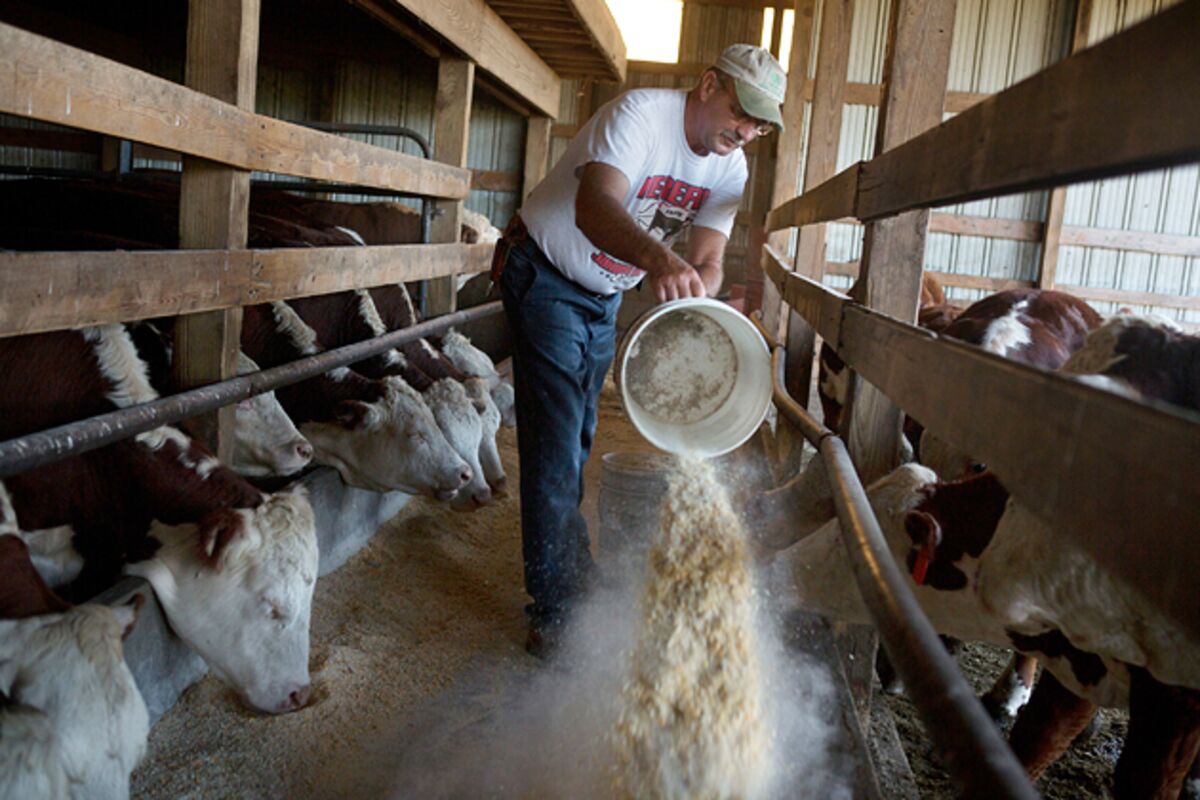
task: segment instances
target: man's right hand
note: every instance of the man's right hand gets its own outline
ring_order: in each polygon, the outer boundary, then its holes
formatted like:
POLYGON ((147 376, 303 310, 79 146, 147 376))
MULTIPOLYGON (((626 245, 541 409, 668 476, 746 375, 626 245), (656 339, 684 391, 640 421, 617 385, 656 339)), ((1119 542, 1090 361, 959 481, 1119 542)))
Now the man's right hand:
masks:
POLYGON ((648 274, 647 279, 659 303, 686 298, 702 298, 708 296, 704 284, 698 272, 684 260, 669 250, 669 258, 664 266, 648 274))

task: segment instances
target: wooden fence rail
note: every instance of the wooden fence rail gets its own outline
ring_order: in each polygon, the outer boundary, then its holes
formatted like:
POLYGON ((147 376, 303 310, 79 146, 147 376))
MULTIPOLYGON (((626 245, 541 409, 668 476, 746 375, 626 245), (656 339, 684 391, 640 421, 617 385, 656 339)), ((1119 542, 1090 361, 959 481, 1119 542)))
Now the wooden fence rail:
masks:
POLYGON ((1200 451, 1200 416, 1143 404, 1090 387, 1064 376, 1015 363, 870 311, 839 293, 788 270, 778 255, 768 249, 765 269, 786 302, 803 315, 855 370, 915 418, 936 427, 940 435, 988 464, 1021 501, 1118 575, 1130 580, 1182 624, 1200 634, 1200 612, 1191 578, 1200 567, 1200 551, 1193 545, 1200 533, 1200 481, 1196 481, 1196 459, 1200 451))

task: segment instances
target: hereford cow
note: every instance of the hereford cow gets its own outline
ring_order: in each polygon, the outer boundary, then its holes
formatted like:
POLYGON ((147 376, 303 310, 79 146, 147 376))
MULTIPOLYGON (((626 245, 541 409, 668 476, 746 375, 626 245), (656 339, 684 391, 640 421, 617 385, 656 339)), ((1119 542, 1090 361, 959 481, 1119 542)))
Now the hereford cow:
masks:
MULTIPOLYGON (((0 798, 128 798, 130 773, 144 754, 149 726, 148 712, 124 659, 121 640, 135 622, 138 604, 113 608, 97 605, 71 607, 51 592, 34 569, 21 538, 0 534, 0 574, 5 575, 0 590, 0 798)), ((0 521, 0 530, 10 530, 16 525, 6 518, 0 521)), ((0 509, 6 517, 12 508, 0 509)))
MULTIPOLYGON (((473 471, 454 451, 439 429, 427 404, 415 390, 399 379, 370 380, 344 366, 308 380, 276 390, 281 404, 314 447, 316 461, 335 467, 347 484, 376 491, 400 491, 449 499, 472 480, 473 471)), ((242 331, 242 349, 264 368, 278 366, 322 350, 316 333, 284 302, 245 307, 242 331)))
MULTIPOLYGON (((70 525, 85 568, 74 588, 85 597, 111 584, 122 566, 151 580, 173 629, 256 708, 274 713, 303 706, 308 694, 308 615, 316 572, 317 550, 313 512, 303 493, 264 494, 233 473, 180 431, 164 426, 123 441, 5 479, 20 527, 32 531, 70 525)), ((126 330, 118 324, 0 340, 0 376, 11 383, 0 397, 0 437, 7 438, 157 398, 126 330)))
MULTIPOLYGON (((401 379, 421 393, 446 440, 472 471, 472 479, 450 502, 455 510, 474 510, 491 502, 491 491, 479 460, 484 434, 480 413, 462 385, 450 377, 431 376, 412 363, 404 354, 394 348, 362 362, 352 365, 353 369, 373 379, 401 379)), ((337 347, 370 339, 387 332, 368 293, 360 290, 294 299, 287 303, 314 332, 323 347, 337 347)), ((490 446, 495 447, 494 434, 490 446)))
MULTIPOLYGON (((312 446, 299 432, 278 401, 274 391, 267 391, 241 401, 236 406, 235 443, 231 467, 239 474, 249 477, 287 476, 302 470, 312 459, 312 446)), ((171 367, 173 344, 169 328, 143 321, 126 325, 135 344, 140 358, 146 362, 152 387, 163 396, 176 392, 171 367)), ((243 352, 238 351, 238 375, 244 375, 259 372, 259 366, 243 352)), ((189 431, 186 421, 181 427, 189 431)), ((160 325, 169 326, 169 319, 160 325)))
MULTIPOLYGON (((1138 592, 1110 574, 1067 537, 1058 536, 1006 492, 990 471, 947 484, 923 466, 905 465, 871 488, 869 495, 894 557, 913 577, 913 592, 936 628, 953 636, 1008 646, 1042 660, 1046 671, 1012 731, 1013 749, 1034 778, 1059 755, 1088 722, 1097 705, 1130 706, 1130 729, 1114 779, 1117 797, 1175 797, 1200 744, 1200 642, 1138 592)), ((1196 404, 1200 382, 1200 340, 1143 320, 1117 318, 1098 329, 1063 369, 1096 369, 1125 394, 1132 387, 1150 399, 1172 397, 1177 402, 1196 404)), ((805 605, 843 619, 866 621, 846 563, 837 523, 833 521, 787 552, 805 605)))
MULTIPOLYGON (((449 331, 443 338, 431 341, 439 355, 465 376, 480 378, 485 381, 505 426, 511 428, 516 426, 515 397, 513 387, 498 374, 492 361, 485 353, 473 346, 466 337, 454 331, 449 331)), ((402 283, 371 288, 369 292, 381 318, 388 330, 400 330, 416 324, 420 321, 419 315, 406 288, 402 283)), ((405 352, 419 360, 422 354, 405 352)))

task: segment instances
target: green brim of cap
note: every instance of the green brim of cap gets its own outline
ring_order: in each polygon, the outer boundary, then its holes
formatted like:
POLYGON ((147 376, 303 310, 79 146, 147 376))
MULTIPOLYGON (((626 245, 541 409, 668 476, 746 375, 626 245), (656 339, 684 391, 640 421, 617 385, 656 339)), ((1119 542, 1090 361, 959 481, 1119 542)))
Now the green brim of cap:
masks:
POLYGON ((744 111, 751 116, 769 122, 775 126, 779 132, 783 132, 785 129, 779 105, 771 96, 759 90, 742 80, 735 78, 734 82, 739 103, 744 111))

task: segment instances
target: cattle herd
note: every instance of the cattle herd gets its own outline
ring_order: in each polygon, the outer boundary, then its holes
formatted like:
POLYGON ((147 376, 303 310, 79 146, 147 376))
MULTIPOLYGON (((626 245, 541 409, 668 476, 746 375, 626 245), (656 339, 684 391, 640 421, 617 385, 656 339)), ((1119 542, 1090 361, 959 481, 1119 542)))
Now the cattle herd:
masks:
MULTIPOLYGON (((513 392, 487 356, 452 331, 239 403, 233 461, 223 465, 182 426, 168 426, 3 480, 0 490, 0 798, 124 798, 148 734, 148 713, 122 655, 121 639, 133 626, 141 603, 112 608, 85 602, 125 573, 146 578, 175 633, 254 709, 275 714, 302 708, 309 698, 309 622, 318 561, 314 514, 302 487, 267 492, 261 479, 292 475, 312 462, 332 466, 349 486, 427 496, 469 513, 506 491, 495 436, 500 425, 515 425, 513 392)), ((1132 720, 1114 780, 1119 798, 1177 796, 1200 746, 1200 650, 1195 639, 1010 496, 997 475, 938 436, 938 420, 907 421, 914 459, 870 487, 869 495, 894 555, 908 569, 915 594, 940 633, 1003 645, 1016 653, 1006 696, 992 695, 992 709, 1017 715, 1010 743, 1033 777, 1059 756, 1100 706, 1127 706, 1132 720)), ((919 324, 945 336, 1134 398, 1200 411, 1200 340, 1157 318, 1117 315, 1105 321, 1084 302, 1063 293, 1030 289, 999 292, 965 309, 947 303, 935 281, 926 278, 919 324)), ((171 394, 172 324, 167 319, 0 339, 0 441, 171 394)), ((72 181, 0 181, 0 247, 19 249, 172 248, 178 246, 178 185, 165 180, 107 184, 72 181)), ((243 374, 414 325, 419 315, 403 284, 246 307, 238 369, 243 374)), ((765 545, 786 562, 807 605, 841 619, 867 621, 839 540, 827 481, 818 458, 791 481, 757 499, 748 511, 765 545)), ((251 197, 250 242, 254 247, 386 244, 417 241, 420 223, 412 211, 391 203, 342 204, 256 189, 251 197)), ((845 367, 830 348, 822 352, 820 392, 827 425, 836 429, 847 387, 845 367)))
MULTIPOLYGON (((512 391, 487 356, 454 331, 238 403, 233 461, 224 465, 190 435, 188 424, 160 427, 121 442, 11 476, 0 485, 0 798, 116 798, 128 796, 129 775, 145 750, 149 715, 122 655, 122 638, 134 624, 139 605, 112 608, 85 602, 126 573, 146 578, 175 633, 255 710, 277 714, 302 708, 309 698, 309 621, 319 562, 314 514, 303 488, 260 489, 313 463, 330 465, 353 487, 430 496, 469 513, 505 491, 505 477, 495 439, 498 428, 515 420, 512 391)), ((0 339, 0 441, 172 394, 172 323, 166 318, 0 339)), ((166 181, 107 184, 72 181, 0 181, 0 205, 12 214, 0 232, 0 247, 61 249, 168 248, 178 245, 178 187, 166 181)), ((404 284, 245 308, 239 365, 242 374, 413 325, 421 320, 404 284)), ((416 213, 394 203, 339 204, 255 191, 249 220, 253 246, 363 245, 364 236, 344 223, 361 220, 376 244, 417 241, 416 213)))

